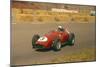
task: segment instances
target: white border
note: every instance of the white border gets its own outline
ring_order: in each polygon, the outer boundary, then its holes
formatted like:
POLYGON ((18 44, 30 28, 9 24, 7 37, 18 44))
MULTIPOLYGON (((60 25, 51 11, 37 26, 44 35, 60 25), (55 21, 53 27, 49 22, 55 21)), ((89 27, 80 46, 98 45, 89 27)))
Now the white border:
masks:
MULTIPOLYGON (((10 61, 10 0, 0 0, 0 66, 3 67, 9 67, 10 61)), ((80 63, 75 63, 61 64, 46 65, 40 65, 35 67, 41 67, 39 66, 44 67, 70 67, 68 66, 72 67, 76 67, 74 66, 81 67, 97 67, 99 66, 100 58, 100 51, 99 53, 100 49, 100 40, 99 42, 100 36, 100 31, 99 33, 100 29, 99 31, 100 25, 100 19, 99 21, 100 17, 99 14, 100 16, 100 10, 99 6, 100 6, 99 0, 31 0, 29 1, 47 2, 59 3, 74 4, 78 4, 82 5, 80 4, 85 5, 96 5, 97 9, 96 11, 97 15, 96 13, 97 17, 96 15, 97 18, 96 21, 97 19, 96 24, 97 33, 96 31, 97 39, 96 38, 97 46, 97 61, 95 62, 86 62, 82 63, 84 62, 80 63)))
POLYGON ((1 0, 0 3, 0 65, 1 67, 5 67, 9 66, 10 60, 10 1, 8 0, 1 0))

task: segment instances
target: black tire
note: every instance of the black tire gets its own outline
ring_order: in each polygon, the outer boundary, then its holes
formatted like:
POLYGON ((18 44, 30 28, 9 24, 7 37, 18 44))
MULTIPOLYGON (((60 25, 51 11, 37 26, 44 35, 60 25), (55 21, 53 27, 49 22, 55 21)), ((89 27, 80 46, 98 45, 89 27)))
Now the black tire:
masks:
POLYGON ((36 42, 40 37, 39 35, 34 35, 32 39, 32 48, 35 48, 36 42))
POLYGON ((55 39, 53 42, 53 46, 52 46, 54 50, 54 51, 58 51, 61 50, 61 43, 59 39, 55 39))
POLYGON ((70 33, 68 41, 68 45, 73 46, 75 42, 75 37, 74 33, 70 33))

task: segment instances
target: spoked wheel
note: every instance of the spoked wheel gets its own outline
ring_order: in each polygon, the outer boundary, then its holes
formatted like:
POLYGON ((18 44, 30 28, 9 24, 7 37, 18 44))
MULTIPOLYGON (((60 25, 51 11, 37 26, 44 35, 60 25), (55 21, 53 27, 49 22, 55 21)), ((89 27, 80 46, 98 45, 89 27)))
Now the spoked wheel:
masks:
POLYGON ((53 42, 53 48, 56 52, 57 51, 61 50, 61 43, 59 39, 55 39, 53 42))
POLYGON ((75 44, 75 37, 74 33, 70 33, 68 43, 71 47, 72 46, 75 44))
POLYGON ((35 48, 36 42, 40 37, 39 35, 34 35, 32 39, 32 48, 35 48))

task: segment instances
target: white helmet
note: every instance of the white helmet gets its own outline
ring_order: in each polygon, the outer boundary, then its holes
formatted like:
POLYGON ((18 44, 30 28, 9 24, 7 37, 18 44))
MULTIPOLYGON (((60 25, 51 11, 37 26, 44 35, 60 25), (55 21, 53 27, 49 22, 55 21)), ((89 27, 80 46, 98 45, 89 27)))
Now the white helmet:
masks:
POLYGON ((64 28, 62 26, 58 26, 58 31, 64 31, 64 28))
POLYGON ((63 27, 62 26, 58 26, 59 29, 63 29, 63 27))

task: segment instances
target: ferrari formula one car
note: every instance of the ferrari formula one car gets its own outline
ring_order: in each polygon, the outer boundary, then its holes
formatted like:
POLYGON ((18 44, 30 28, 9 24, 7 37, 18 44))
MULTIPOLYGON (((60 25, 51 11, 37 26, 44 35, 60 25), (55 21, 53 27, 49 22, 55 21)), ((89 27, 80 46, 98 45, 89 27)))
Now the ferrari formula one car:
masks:
POLYGON ((40 36, 37 34, 33 36, 32 41, 32 47, 38 49, 52 48, 57 51, 60 50, 63 45, 70 45, 70 46, 74 45, 75 40, 75 36, 74 33, 70 33, 69 31, 65 29, 61 26, 59 26, 57 30, 53 31, 50 32, 42 36, 40 36))

